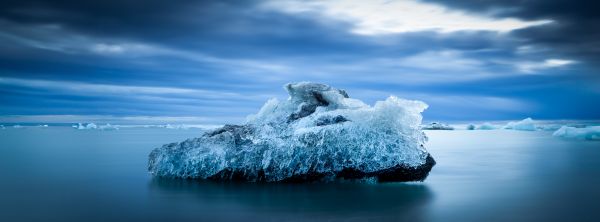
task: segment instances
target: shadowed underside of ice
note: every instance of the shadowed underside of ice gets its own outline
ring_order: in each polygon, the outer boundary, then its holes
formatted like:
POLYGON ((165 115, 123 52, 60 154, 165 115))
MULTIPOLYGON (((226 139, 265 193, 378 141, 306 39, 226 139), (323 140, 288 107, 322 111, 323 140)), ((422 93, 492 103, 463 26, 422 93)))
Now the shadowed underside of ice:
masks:
POLYGON ((322 84, 302 82, 284 86, 290 96, 286 101, 272 99, 267 102, 258 113, 249 117, 244 125, 228 125, 206 133, 200 137, 165 145, 152 151, 149 157, 149 170, 154 176, 219 180, 264 181, 269 182, 298 182, 320 180, 347 179, 374 179, 380 181, 421 181, 425 179, 435 162, 423 146, 427 138, 420 129, 422 117, 421 112, 428 107, 424 102, 400 99, 393 96, 370 107, 359 100, 349 98, 347 92, 322 84))
POLYGON ((583 128, 579 128, 566 126, 563 126, 552 134, 554 135, 552 136, 559 137, 570 139, 595 140, 600 140, 600 126, 592 126, 583 128))

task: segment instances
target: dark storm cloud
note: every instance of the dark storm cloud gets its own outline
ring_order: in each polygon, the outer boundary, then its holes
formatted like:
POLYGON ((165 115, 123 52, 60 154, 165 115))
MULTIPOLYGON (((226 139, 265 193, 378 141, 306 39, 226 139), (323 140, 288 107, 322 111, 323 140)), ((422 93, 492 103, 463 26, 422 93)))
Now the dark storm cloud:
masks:
POLYGON ((434 2, 453 7, 457 7, 479 13, 484 12, 499 16, 515 16, 527 19, 578 19, 585 20, 593 18, 600 18, 597 9, 600 3, 596 1, 584 0, 555 0, 551 1, 543 0, 506 0, 502 1, 484 0, 455 0, 451 1, 437 0, 423 0, 426 2, 434 2))
POLYGON ((351 96, 371 103, 393 94, 411 99, 421 99, 431 104, 425 117, 451 119, 472 118, 486 119, 519 118, 531 115, 546 118, 574 117, 579 118, 598 118, 598 105, 582 102, 596 98, 600 92, 591 92, 587 75, 596 73, 598 62, 592 62, 598 51, 597 31, 591 28, 598 19, 590 8, 578 15, 579 6, 568 5, 562 11, 560 5, 568 2, 549 3, 528 0, 519 6, 513 1, 494 3, 475 1, 442 2, 447 6, 500 17, 517 17, 525 20, 550 19, 556 21, 550 25, 534 26, 507 33, 491 31, 456 31, 452 32, 422 31, 369 36, 352 34, 353 22, 323 17, 313 12, 291 14, 263 8, 260 1, 135 1, 131 0, 91 1, 8 1, 0 6, 0 94, 0 115, 34 114, 222 116, 242 117, 258 109, 266 99, 273 97, 286 98, 280 85, 295 81, 319 81, 348 89, 351 96), (577 65, 556 67, 543 63, 552 58, 578 61, 577 65), (167 92, 161 95, 148 89, 167 92))
MULTIPOLYGON (((229 75, 229 83, 237 80, 230 70, 224 70, 224 66, 196 60, 190 61, 190 56, 178 58, 181 53, 175 53, 137 57, 116 55, 98 56, 90 51, 97 44, 116 44, 132 42, 178 50, 197 52, 225 59, 238 58, 265 59, 272 63, 281 62, 293 67, 300 63, 313 65, 314 69, 302 70, 295 68, 296 72, 314 72, 321 67, 333 64, 354 64, 380 58, 385 59, 413 55, 426 51, 454 49, 471 51, 497 49, 496 53, 511 53, 506 47, 515 47, 514 39, 506 38, 497 38, 497 34, 492 32, 461 32, 441 34, 433 32, 421 32, 372 38, 354 35, 348 32, 350 24, 335 21, 324 24, 309 17, 294 17, 270 11, 260 10, 256 4, 234 2, 178 1, 172 4, 161 1, 149 1, 141 4, 137 1, 106 1, 95 3, 72 1, 55 1, 51 3, 20 1, 7 2, 1 14, 3 30, 14 36, 13 40, 30 47, 15 47, 13 43, 6 44, 0 55, 4 75, 23 76, 38 78, 64 78, 81 81, 86 80, 104 81, 118 79, 122 84, 131 79, 136 81, 145 80, 163 83, 166 77, 171 83, 188 84, 190 76, 201 76, 206 80, 223 78, 223 75, 229 75), (157 59, 162 66, 141 66, 132 61, 148 64, 156 64, 157 59), (190 62, 194 63, 202 69, 190 67, 190 62), (85 75, 72 74, 74 70, 85 75)), ((390 70, 372 70, 371 72, 389 73, 390 70)), ((194 88, 199 85, 187 85, 194 88)))
POLYGON ((126 40, 166 44, 172 47, 189 48, 200 48, 204 51, 227 56, 238 56, 252 52, 253 56, 261 55, 260 51, 287 53, 328 53, 320 49, 342 51, 365 46, 359 43, 355 48, 346 43, 358 41, 356 37, 345 34, 343 27, 336 27, 338 32, 331 32, 330 27, 322 27, 310 20, 285 16, 276 13, 257 10, 256 1, 140 1, 126 0, 122 1, 11 1, 5 3, 0 11, 1 18, 17 25, 33 25, 56 24, 68 31, 110 41, 126 40), (301 43, 303 47, 292 48, 288 46, 301 43))
POLYGON ((80 30, 85 32, 108 36, 119 35, 132 35, 147 34, 158 35, 160 30, 167 35, 172 35, 173 31, 181 27, 183 23, 192 22, 185 18, 186 12, 194 8, 199 9, 196 23, 207 23, 211 17, 206 13, 218 13, 218 11, 210 12, 220 5, 225 6, 229 3, 203 3, 199 1, 175 1, 171 2, 155 0, 141 1, 134 0, 112 1, 75 1, 67 0, 45 1, 15 1, 9 0, 3 2, 1 13, 3 18, 15 22, 29 24, 46 24, 51 23, 60 24, 74 30, 80 30))
MULTIPOLYGON (((25 1, 6 1, 0 11, 0 20, 8 21, 0 24, 4 30, 10 30, 20 36, 31 37, 43 42, 55 42, 66 35, 60 32, 74 33, 103 42, 135 41, 167 45, 171 47, 201 50, 215 55, 233 57, 256 56, 272 57, 275 52, 289 56, 300 55, 316 56, 329 54, 340 55, 358 54, 368 56, 375 56, 379 53, 392 53, 409 54, 424 50, 420 45, 427 45, 427 51, 442 48, 475 49, 487 48, 495 42, 493 33, 456 33, 442 35, 426 32, 384 37, 374 40, 349 33, 351 24, 335 21, 325 24, 317 22, 309 17, 294 17, 271 11, 259 9, 259 1, 231 1, 137 1, 133 0, 117 1, 25 1), (23 27, 40 28, 41 25, 58 25, 60 29, 39 33, 23 27), (380 41, 394 44, 390 47, 381 47, 380 41)), ((69 41, 68 45, 76 45, 78 42, 69 41)))
POLYGON ((452 8, 456 8, 469 11, 475 13, 484 13, 499 17, 513 17, 532 20, 537 19, 550 19, 555 21, 554 23, 542 26, 531 27, 515 31, 513 34, 517 37, 523 38, 525 43, 536 47, 548 53, 567 56, 573 59, 583 61, 597 67, 600 59, 600 28, 600 14, 597 9, 600 9, 600 1, 586 0, 511 0, 501 1, 457 0, 450 1, 438 0, 426 0, 424 1, 438 3, 452 8))

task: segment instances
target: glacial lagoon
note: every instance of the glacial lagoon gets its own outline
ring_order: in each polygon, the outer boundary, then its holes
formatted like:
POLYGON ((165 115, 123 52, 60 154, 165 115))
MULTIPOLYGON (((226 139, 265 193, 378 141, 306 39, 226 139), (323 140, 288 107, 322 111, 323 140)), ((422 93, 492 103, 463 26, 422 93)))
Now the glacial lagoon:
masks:
POLYGON ((164 144, 202 135, 203 129, 123 128, 116 130, 77 130, 70 127, 52 126, 46 128, 30 127, 16 128, 8 127, 0 131, 0 217, 12 221, 126 221, 130 220, 213 221, 244 220, 277 221, 395 221, 399 220, 422 221, 527 221, 531 220, 596 221, 594 215, 600 208, 600 192, 597 187, 600 182, 600 142, 553 137, 551 131, 479 130, 425 131, 429 139, 425 148, 436 158, 437 164, 424 182, 392 183, 329 183, 283 184, 208 182, 193 180, 155 178, 147 172, 148 155, 151 150, 164 144))

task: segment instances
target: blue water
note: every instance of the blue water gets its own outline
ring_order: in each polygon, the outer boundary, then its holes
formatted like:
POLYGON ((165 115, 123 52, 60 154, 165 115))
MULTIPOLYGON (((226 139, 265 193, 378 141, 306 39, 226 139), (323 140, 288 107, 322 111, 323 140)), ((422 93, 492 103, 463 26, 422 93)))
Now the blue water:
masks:
POLYGON ((426 131, 430 139, 426 146, 438 163, 424 183, 395 183, 373 184, 345 183, 285 184, 217 183, 182 180, 153 179, 146 171, 147 157, 150 150, 163 144, 197 136, 202 133, 200 129, 178 130, 147 128, 122 129, 115 131, 77 130, 66 127, 0 129, 0 221, 127 221, 136 220, 153 221, 158 220, 181 221, 333 221, 394 221, 399 220, 426 221, 597 221, 600 210, 600 142, 564 140, 552 137, 550 132, 527 132, 502 130, 480 131, 426 131))

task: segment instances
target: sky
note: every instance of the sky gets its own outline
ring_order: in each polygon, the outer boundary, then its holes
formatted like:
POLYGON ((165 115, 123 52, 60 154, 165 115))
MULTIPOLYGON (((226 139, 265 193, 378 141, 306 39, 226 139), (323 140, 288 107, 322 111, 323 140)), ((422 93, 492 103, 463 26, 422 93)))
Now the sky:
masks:
POLYGON ((391 95, 425 102, 430 106, 423 114, 426 120, 466 121, 522 119, 528 117, 536 119, 600 119, 600 21, 599 2, 572 0, 484 0, 320 1, 279 0, 255 1, 202 1, 122 0, 84 1, 58 0, 48 1, 4 0, 0 9, 0 121, 83 121, 87 118, 101 118, 170 121, 181 120, 205 123, 242 122, 247 115, 255 113, 270 98, 288 98, 282 86, 288 82, 308 81, 321 82, 347 91, 350 96, 372 104, 391 95))

